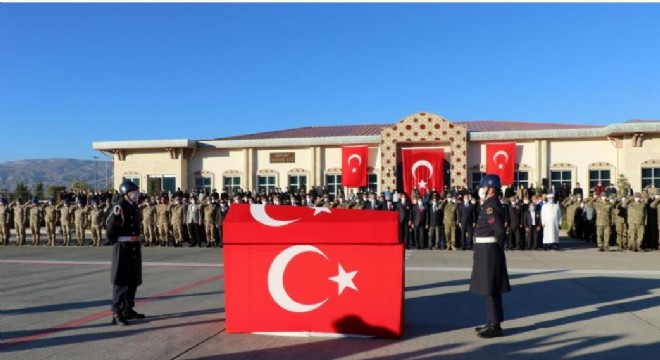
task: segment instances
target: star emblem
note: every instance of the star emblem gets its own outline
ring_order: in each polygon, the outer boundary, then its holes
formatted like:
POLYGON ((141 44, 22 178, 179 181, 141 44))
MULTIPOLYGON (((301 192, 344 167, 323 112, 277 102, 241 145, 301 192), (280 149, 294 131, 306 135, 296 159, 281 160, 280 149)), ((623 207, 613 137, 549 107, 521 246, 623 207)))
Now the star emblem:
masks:
POLYGON ((422 182, 421 180, 418 184, 420 189, 426 189, 427 183, 428 182, 426 182, 422 180, 422 182))
POLYGON ((338 284, 338 295, 340 295, 347 286, 357 291, 359 289, 354 285, 353 279, 357 273, 357 271, 347 272, 344 269, 341 264, 338 264, 338 274, 328 279, 338 284))
POLYGON ((351 169, 352 173, 357 173, 357 169, 354 167, 353 169, 352 167, 352 171, 351 169))
POLYGON ((498 163, 498 168, 499 170, 503 170, 504 166, 504 164, 500 163, 499 165, 498 163))
POLYGON ((314 215, 312 216, 315 216, 321 213, 326 213, 331 214, 331 212, 330 208, 320 207, 314 207, 314 215))

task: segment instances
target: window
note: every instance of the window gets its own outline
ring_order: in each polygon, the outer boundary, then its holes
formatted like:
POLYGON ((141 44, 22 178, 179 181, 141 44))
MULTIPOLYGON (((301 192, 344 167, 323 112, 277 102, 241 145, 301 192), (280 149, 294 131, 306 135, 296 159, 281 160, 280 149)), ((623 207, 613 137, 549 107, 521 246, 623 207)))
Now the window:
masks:
POLYGON ((341 186, 342 178, 341 174, 326 174, 326 186, 329 193, 332 197, 336 196, 339 191, 344 191, 342 184, 341 186))
POLYGON ((367 186, 365 187, 360 187, 359 191, 364 192, 371 192, 376 193, 378 189, 378 176, 375 174, 368 174, 367 177, 367 186))
POLYGON ((223 179, 224 188, 227 193, 232 196, 237 193, 237 192, 240 187, 240 177, 238 176, 225 176, 223 179))
POLYGON ((211 177, 200 176, 196 176, 198 177, 195 177, 195 188, 199 190, 207 190, 210 194, 211 188, 211 177))
POLYGON ((298 192, 301 188, 306 190, 307 180, 307 176, 305 175, 289 175, 289 190, 292 192, 298 192))
POLYGON ((526 189, 529 188, 529 172, 527 171, 515 171, 514 174, 514 182, 513 186, 515 190, 519 189, 522 184, 526 189))
POLYGON ((479 172, 473 172, 471 176, 471 189, 474 190, 478 189, 481 181, 482 177, 486 175, 485 173, 479 172))
POLYGON ((610 170, 589 170, 589 189, 593 189, 594 187, 598 185, 598 181, 602 183, 602 186, 606 187, 610 185, 611 179, 611 174, 610 170))
POLYGON ((569 187, 571 187, 572 181, 572 171, 570 170, 559 170, 555 171, 551 171, 551 181, 550 185, 554 185, 555 189, 559 190, 562 184, 562 183, 566 182, 569 183, 569 187))
POLYGON ((275 176, 258 176, 258 192, 260 193, 264 192, 268 194, 274 191, 276 186, 275 176))
POLYGON ((122 182, 125 181, 130 181, 137 185, 139 188, 140 184, 140 177, 124 177, 122 178, 122 182))
POLYGON ((176 190, 176 177, 171 175, 149 175, 147 178, 147 193, 151 196, 158 194, 165 194, 169 192, 174 193, 176 190))
POLYGON ((652 184, 656 187, 660 187, 660 167, 656 167, 650 168, 642 168, 642 189, 652 184))

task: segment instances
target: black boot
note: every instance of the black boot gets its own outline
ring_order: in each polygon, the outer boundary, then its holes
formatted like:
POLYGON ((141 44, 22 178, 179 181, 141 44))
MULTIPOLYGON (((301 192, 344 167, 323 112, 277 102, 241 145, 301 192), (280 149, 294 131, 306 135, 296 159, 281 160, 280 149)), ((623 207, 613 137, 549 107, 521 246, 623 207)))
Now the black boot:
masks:
POLYGON ((499 337, 503 335, 503 333, 502 329, 499 324, 489 324, 486 328, 479 332, 478 331, 478 336, 482 338, 492 338, 499 337))
POLYGON ((128 320, 137 319, 144 319, 146 316, 143 314, 138 313, 131 308, 129 309, 124 311, 122 315, 123 315, 124 318, 128 320))
POLYGON ((474 328, 475 332, 477 332, 477 333, 482 331, 486 329, 490 326, 492 325, 490 324, 486 324, 484 325, 478 326, 474 328))
POLYGON ((114 315, 113 313, 112 325, 119 325, 124 326, 128 325, 128 321, 127 320, 122 313, 115 313, 114 315))

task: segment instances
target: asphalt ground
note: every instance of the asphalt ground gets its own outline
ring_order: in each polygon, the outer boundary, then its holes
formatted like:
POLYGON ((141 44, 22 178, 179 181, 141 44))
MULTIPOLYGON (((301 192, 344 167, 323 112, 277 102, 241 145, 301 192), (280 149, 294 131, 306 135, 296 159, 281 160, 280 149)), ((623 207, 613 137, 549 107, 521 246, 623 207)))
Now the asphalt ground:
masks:
POLYGON ((406 252, 405 313, 404 337, 397 340, 361 338, 293 337, 247 334, 229 334, 225 332, 223 250, 215 248, 143 248, 143 285, 138 288, 136 309, 148 316, 125 327, 111 326, 109 268, 111 247, 0 246, 0 359, 436 359, 498 359, 502 358, 557 359, 657 359, 660 355, 660 252, 597 252, 592 244, 561 238, 562 251, 510 251, 506 252, 513 292, 504 295, 504 337, 493 339, 479 339, 472 328, 484 322, 484 299, 468 292, 472 255, 470 251, 440 251, 414 250, 406 252))

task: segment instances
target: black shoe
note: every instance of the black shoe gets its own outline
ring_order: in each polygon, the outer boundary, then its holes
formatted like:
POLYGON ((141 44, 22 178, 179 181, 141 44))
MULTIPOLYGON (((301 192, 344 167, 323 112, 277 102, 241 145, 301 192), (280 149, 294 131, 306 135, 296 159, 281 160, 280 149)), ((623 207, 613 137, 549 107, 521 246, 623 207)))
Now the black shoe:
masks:
POLYGON ((488 325, 484 330, 480 331, 477 335, 482 338, 491 338, 500 337, 503 335, 503 331, 499 325, 488 325))
POLYGON ((213 245, 211 243, 207 243, 206 248, 211 248, 213 245))
POLYGON ((477 332, 477 333, 482 331, 486 329, 490 326, 490 324, 486 324, 484 325, 478 326, 474 328, 475 332, 477 332))
POLYGON ((113 325, 119 325, 124 326, 128 325, 128 322, 126 318, 120 313, 116 313, 113 315, 112 324, 113 325))
POLYGON ((137 319, 144 319, 146 316, 143 314, 138 313, 132 309, 128 309, 123 312, 123 317, 128 320, 137 319))

